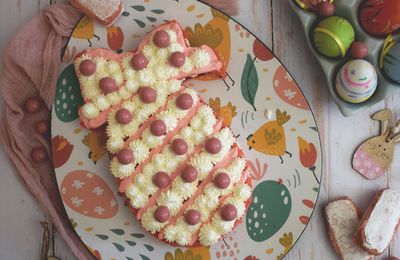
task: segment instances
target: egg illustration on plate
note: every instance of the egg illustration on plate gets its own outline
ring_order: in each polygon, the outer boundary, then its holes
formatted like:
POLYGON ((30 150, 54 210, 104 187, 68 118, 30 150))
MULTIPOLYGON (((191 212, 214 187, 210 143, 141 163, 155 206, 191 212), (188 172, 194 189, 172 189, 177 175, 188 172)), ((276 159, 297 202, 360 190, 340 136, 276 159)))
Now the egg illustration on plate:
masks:
POLYGON ((393 43, 389 45, 387 50, 383 58, 383 70, 386 76, 391 80, 396 83, 400 84, 400 42, 393 42, 393 43))
POLYGON ((112 217, 118 213, 118 204, 115 196, 113 192, 106 182, 99 176, 91 172, 83 170, 77 170, 66 175, 61 184, 61 198, 68 207, 76 212, 91 218, 102 219, 107 219, 112 217))
POLYGON ((313 38, 315 46, 319 53, 325 56, 334 58, 337 57, 344 57, 351 44, 352 44, 355 38, 355 34, 354 29, 352 25, 349 21, 344 18, 337 16, 331 16, 321 21, 317 26, 314 31, 313 38))
POLYGON ((372 35, 380 37, 392 33, 400 28, 400 0, 367 0, 361 5, 359 15, 359 19, 361 24, 365 31, 372 35))
POLYGON ((344 100, 350 103, 354 103, 354 104, 363 102, 369 99, 374 93, 377 87, 377 74, 375 69, 373 65, 367 61, 362 59, 356 59, 348 62, 341 68, 336 78, 336 89, 339 96, 344 100))

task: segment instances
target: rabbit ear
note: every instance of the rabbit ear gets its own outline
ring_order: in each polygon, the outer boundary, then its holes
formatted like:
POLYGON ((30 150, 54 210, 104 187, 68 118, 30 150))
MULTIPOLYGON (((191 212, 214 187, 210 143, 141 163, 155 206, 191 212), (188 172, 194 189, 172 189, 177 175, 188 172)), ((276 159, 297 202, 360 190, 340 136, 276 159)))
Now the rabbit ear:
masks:
POLYGON ((394 136, 391 140, 394 144, 395 143, 400 142, 400 134, 398 134, 394 136))
POLYGON ((383 109, 374 114, 372 117, 375 120, 381 121, 381 135, 384 135, 389 129, 391 124, 392 116, 392 111, 388 109, 383 109))

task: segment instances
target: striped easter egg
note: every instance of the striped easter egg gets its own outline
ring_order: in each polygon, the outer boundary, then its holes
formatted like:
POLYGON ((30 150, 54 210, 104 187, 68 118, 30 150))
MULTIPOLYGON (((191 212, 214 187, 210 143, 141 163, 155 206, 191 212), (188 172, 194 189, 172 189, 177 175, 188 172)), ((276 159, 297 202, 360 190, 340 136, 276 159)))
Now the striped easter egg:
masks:
POLYGON ((341 68, 337 76, 336 81, 336 89, 339 96, 344 100, 350 103, 359 103, 363 102, 367 100, 372 96, 375 91, 377 87, 377 74, 375 69, 373 65, 367 61, 362 59, 356 59, 348 62, 341 68))

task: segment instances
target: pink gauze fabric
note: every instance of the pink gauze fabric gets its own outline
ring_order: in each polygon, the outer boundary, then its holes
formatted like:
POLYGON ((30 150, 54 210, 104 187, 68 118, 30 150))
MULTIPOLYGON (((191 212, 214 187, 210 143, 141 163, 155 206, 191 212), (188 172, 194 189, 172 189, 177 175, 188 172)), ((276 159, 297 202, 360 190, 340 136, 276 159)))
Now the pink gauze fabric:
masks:
POLYGON ((33 147, 42 146, 46 148, 48 154, 51 155, 49 138, 41 136, 34 131, 34 127, 37 122, 50 119, 50 111, 54 96, 56 83, 60 68, 62 51, 68 40, 74 27, 82 15, 69 5, 56 4, 51 6, 32 19, 17 32, 6 46, 3 53, 3 66, 0 78, 0 88, 4 102, 4 113, 1 121, 0 138, 4 148, 17 170, 24 184, 36 199, 41 207, 55 225, 58 231, 76 256, 80 259, 95 259, 80 240, 73 229, 64 211, 57 187, 52 164, 50 160, 44 163, 34 163, 29 156, 33 147), (43 101, 43 107, 40 112, 32 115, 24 113, 23 108, 25 100, 31 97, 40 97, 43 101))
MULTIPOLYGON (((48 215, 60 234, 78 259, 95 259, 81 241, 73 229, 63 207, 53 170, 53 166, 50 160, 44 163, 36 163, 32 161, 30 154, 33 147, 45 147, 49 156, 51 155, 50 144, 50 137, 37 134, 34 129, 36 123, 43 120, 50 121, 50 112, 54 97, 56 83, 59 73, 63 49, 72 33, 74 27, 81 17, 80 13, 70 5, 56 4, 50 6, 23 26, 12 38, 3 51, 3 65, 0 77, 0 89, 4 103, 4 111, 1 119, 0 130, 0 141, 3 145, 4 149, 13 163, 24 184, 36 199, 43 210, 48 215), (43 108, 37 113, 32 115, 24 112, 24 102, 31 97, 40 97, 43 102, 43 108)), ((236 14, 238 1, 204 0, 229 14, 236 14)))

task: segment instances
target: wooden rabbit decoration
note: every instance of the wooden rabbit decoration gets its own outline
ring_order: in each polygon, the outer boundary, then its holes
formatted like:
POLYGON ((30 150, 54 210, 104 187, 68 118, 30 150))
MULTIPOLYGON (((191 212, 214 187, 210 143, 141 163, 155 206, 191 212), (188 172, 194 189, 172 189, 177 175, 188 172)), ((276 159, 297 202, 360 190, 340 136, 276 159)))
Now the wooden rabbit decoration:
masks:
POLYGON ((381 130, 380 135, 367 140, 358 148, 353 157, 353 168, 363 176, 370 180, 379 178, 386 173, 392 163, 394 152, 394 144, 400 142, 400 119, 392 128, 392 110, 384 109, 374 114, 372 118, 381 122, 381 130))

